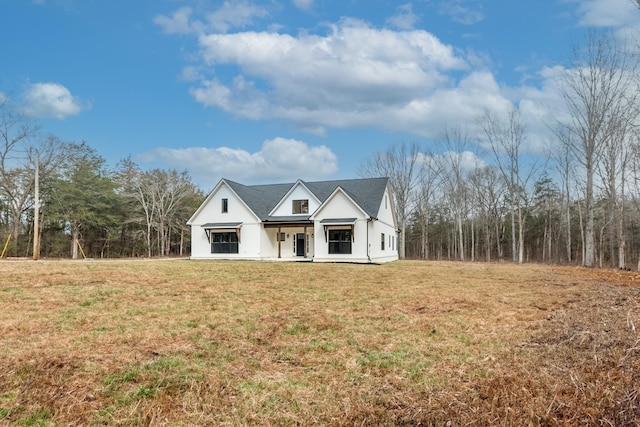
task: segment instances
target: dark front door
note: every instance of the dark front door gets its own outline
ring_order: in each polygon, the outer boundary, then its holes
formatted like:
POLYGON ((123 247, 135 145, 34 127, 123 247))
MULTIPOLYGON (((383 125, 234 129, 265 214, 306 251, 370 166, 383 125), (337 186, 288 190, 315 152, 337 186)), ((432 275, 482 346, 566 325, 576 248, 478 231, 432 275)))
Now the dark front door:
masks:
POLYGON ((296 234, 296 256, 305 256, 305 234, 303 233, 300 233, 296 234))

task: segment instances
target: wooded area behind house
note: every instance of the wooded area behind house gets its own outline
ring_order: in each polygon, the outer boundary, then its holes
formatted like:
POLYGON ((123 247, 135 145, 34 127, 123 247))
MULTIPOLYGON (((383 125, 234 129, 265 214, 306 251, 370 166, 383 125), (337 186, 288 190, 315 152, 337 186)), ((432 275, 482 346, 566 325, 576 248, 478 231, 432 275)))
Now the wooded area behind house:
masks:
MULTIPOLYGON (((487 111, 474 122, 444 127, 428 149, 416 143, 399 143, 371 156, 361 165, 360 175, 390 177, 399 227, 400 258, 560 263, 629 269, 640 267, 640 71, 637 55, 609 33, 590 33, 583 46, 575 47, 572 63, 558 73, 558 95, 564 102, 564 110, 546 121, 549 136, 545 149, 534 148, 521 106, 505 106, 502 111, 487 111)), ((103 157, 87 143, 64 142, 52 135, 42 139, 38 127, 5 98, 0 105, 0 239, 7 244, 5 256, 33 256, 35 156, 39 152, 41 257, 141 257, 190 255, 187 220, 205 197, 186 171, 153 169, 145 172, 129 157, 119 162, 113 170, 107 168, 103 157)))
POLYGON ((544 150, 532 143, 521 106, 508 106, 502 111, 486 111, 475 123, 455 125, 442 130, 441 137, 431 145, 442 148, 438 153, 415 144, 402 143, 374 155, 362 165, 361 174, 365 176, 387 175, 392 181, 401 238, 408 258, 560 263, 629 269, 640 267, 640 72, 637 53, 609 33, 590 33, 583 46, 575 47, 572 64, 558 71, 557 85, 564 107, 556 116, 545 120, 549 136, 544 150))

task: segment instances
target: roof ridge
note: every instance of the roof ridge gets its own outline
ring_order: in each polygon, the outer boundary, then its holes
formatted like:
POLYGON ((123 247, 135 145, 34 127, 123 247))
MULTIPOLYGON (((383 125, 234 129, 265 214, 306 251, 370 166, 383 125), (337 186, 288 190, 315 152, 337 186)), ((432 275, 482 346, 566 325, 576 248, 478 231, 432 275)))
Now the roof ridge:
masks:
POLYGON ((371 177, 366 178, 341 179, 318 181, 306 181, 299 179, 294 182, 248 185, 243 184, 229 179, 223 178, 229 185, 246 204, 249 209, 260 218, 264 220, 272 210, 293 187, 299 184, 307 188, 322 204, 339 188, 370 216, 377 216, 379 206, 384 190, 388 184, 389 177, 371 177))

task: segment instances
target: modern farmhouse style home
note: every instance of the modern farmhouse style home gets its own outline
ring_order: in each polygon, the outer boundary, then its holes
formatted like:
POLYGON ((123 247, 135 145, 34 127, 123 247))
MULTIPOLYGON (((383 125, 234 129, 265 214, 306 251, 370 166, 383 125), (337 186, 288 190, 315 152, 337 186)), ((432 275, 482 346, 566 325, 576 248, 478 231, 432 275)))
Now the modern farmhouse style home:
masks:
POLYGON ((224 178, 215 187, 186 224, 191 225, 192 241, 192 259, 294 260, 302 260, 326 262, 386 262, 398 259, 397 242, 398 233, 389 178, 360 179, 310 182, 299 180, 295 183, 247 186, 224 178))

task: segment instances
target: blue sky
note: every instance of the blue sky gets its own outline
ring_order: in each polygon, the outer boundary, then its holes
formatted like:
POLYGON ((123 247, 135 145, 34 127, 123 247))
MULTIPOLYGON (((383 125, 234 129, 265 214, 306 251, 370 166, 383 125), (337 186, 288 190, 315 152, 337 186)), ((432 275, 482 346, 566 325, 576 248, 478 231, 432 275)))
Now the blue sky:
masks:
POLYGON ((40 123, 43 135, 51 133, 66 141, 87 141, 113 166, 129 155, 143 167, 187 169, 203 190, 210 190, 222 176, 247 183, 349 178, 358 176, 358 166, 374 152, 400 142, 419 142, 436 153, 443 149, 437 141, 445 127, 466 126, 473 134, 476 119, 486 110, 501 112, 512 104, 520 106, 529 128, 528 149, 534 153, 550 141, 543 121, 558 114, 561 104, 553 79, 570 60, 572 46, 591 28, 605 28, 631 35, 640 27, 640 14, 632 0, 417 0, 410 2, 379 0, 249 0, 227 1, 199 0, 4 0, 0 2, 2 59, 0 70, 0 96, 40 123))

